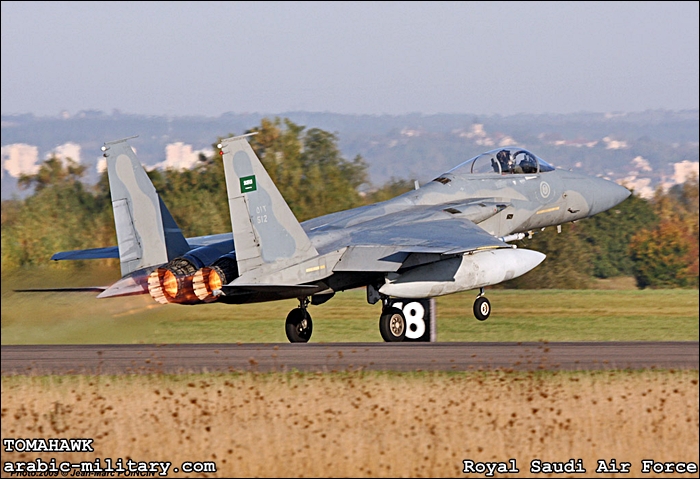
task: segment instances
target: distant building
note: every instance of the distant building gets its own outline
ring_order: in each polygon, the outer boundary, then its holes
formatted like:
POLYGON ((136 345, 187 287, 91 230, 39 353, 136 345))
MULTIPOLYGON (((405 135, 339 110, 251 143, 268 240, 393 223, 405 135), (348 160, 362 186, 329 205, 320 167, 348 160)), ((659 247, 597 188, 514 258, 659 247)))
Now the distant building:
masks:
POLYGON ((616 181, 621 185, 633 191, 638 196, 647 199, 653 198, 655 190, 651 185, 651 178, 645 177, 639 178, 635 175, 631 175, 622 179, 623 180, 616 181))
POLYGON ((45 160, 47 160, 55 156, 55 157, 64 161, 69 158, 79 163, 81 162, 81 145, 71 142, 66 143, 56 147, 50 152, 45 155, 45 160))
POLYGON ((641 156, 637 156, 631 160, 632 165, 635 167, 642 170, 644 172, 650 172, 653 170, 648 161, 641 156))
POLYGON ((97 173, 101 175, 106 169, 107 167, 106 158, 102 157, 97 160, 95 167, 97 172, 97 173))
POLYGON ((38 161, 38 147, 22 143, 5 145, 1 147, 2 167, 2 178, 6 172, 11 176, 17 178, 22 174, 36 174, 39 168, 38 161))
POLYGON ((629 147, 629 146, 626 141, 615 140, 610 137, 605 137, 604 136, 603 141, 606 145, 606 149, 625 149, 629 147))
POLYGON ((188 169, 194 167, 199 159, 199 155, 211 156, 214 152, 211 150, 192 150, 192 145, 186 144, 182 142, 171 143, 165 146, 165 161, 159 163, 154 166, 165 169, 169 168, 178 169, 188 169))
POLYGON ((484 128, 484 125, 479 123, 473 123, 468 131, 464 131, 462 130, 458 131, 458 136, 464 138, 471 139, 476 145, 485 146, 494 146, 496 143, 493 138, 489 137, 484 128))
POLYGON ((559 139, 550 141, 549 144, 556 146, 563 146, 580 148, 584 147, 591 148, 595 147, 598 143, 598 140, 589 141, 585 139, 578 138, 571 140, 559 139))
POLYGON ((421 136, 421 131, 417 129, 415 129, 403 128, 400 133, 401 136, 413 137, 417 137, 421 136))
POLYGON ((674 164, 674 174, 673 178, 676 184, 681 184, 685 182, 690 176, 700 177, 700 162, 693 162, 686 160, 674 164))

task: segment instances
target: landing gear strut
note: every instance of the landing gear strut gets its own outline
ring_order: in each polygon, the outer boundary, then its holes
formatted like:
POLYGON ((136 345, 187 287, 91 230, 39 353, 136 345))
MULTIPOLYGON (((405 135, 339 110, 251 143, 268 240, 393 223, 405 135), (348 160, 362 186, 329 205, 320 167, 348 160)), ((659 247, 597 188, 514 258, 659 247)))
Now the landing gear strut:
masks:
POLYGON ((313 325, 312 320, 307 310, 309 302, 309 298, 300 298, 300 306, 290 311, 286 319, 285 329, 288 340, 292 343, 304 343, 309 341, 313 330, 313 325))
POLYGON ((477 320, 482 321, 486 320, 490 316, 491 310, 491 306, 489 301, 484 295, 484 288, 482 287, 479 294, 476 299, 473 306, 473 311, 475 316, 477 320))

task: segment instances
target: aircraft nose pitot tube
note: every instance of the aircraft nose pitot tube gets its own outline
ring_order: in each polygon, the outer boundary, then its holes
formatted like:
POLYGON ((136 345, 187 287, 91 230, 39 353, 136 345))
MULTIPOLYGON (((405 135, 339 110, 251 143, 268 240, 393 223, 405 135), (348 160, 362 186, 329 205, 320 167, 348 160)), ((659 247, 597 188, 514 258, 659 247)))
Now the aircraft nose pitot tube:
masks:
POLYGON ((229 283, 238 276, 238 269, 235 257, 222 257, 213 264, 209 266, 201 268, 194 274, 192 282, 194 293, 198 299, 206 303, 218 300, 218 294, 222 286, 229 283))
POLYGON ((149 275, 148 280, 148 290, 150 295, 158 302, 164 304, 172 303, 185 304, 195 304, 201 302, 194 293, 192 282, 193 276, 196 270, 196 266, 191 262, 184 258, 176 258, 163 267, 158 268, 149 275))

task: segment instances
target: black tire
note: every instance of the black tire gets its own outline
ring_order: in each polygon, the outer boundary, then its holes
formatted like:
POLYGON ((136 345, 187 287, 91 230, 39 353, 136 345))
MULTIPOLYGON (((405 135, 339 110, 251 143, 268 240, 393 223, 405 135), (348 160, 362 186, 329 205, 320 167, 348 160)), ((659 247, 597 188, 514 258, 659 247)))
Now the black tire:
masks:
POLYGON ((402 342, 405 338, 407 326, 406 320, 404 314, 400 309, 392 307, 385 309, 380 317, 379 327, 380 333, 385 342, 402 342))
POLYGON ((309 314, 305 309, 300 308, 292 309, 286 318, 285 329, 288 340, 292 343, 304 343, 308 342, 312 334, 313 328, 312 320, 309 314))
POLYGON ((477 320, 482 321, 486 320, 490 316, 491 310, 491 306, 489 300, 485 297, 481 296, 476 299, 474 303, 473 310, 475 316, 477 320))

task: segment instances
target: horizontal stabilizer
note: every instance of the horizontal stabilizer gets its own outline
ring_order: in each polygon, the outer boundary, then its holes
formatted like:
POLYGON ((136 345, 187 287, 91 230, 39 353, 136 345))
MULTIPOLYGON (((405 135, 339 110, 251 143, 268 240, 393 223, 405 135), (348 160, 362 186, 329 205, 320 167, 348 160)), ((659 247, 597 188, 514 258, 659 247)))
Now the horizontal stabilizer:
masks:
POLYGON ((48 288, 30 288, 13 290, 16 292, 99 292, 97 298, 103 298, 125 296, 144 294, 148 293, 147 284, 147 280, 148 276, 144 274, 139 274, 122 278, 110 286, 96 286, 74 287, 48 288))
POLYGON ((113 246, 109 247, 97 248, 54 253, 50 260, 60 261, 58 260, 79 260, 96 259, 119 258, 119 251, 117 246, 113 246))
POLYGON ((148 293, 148 275, 143 273, 139 273, 134 275, 123 277, 101 293, 96 297, 102 299, 102 298, 135 295, 148 293))
POLYGON ((51 288, 40 288, 18 289, 12 290, 15 292, 101 292, 106 290, 110 287, 106 286, 88 286, 86 287, 73 287, 51 288))

